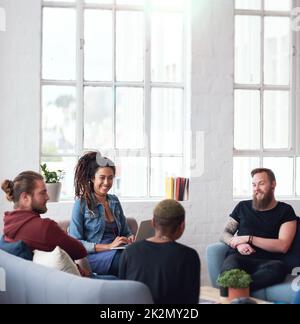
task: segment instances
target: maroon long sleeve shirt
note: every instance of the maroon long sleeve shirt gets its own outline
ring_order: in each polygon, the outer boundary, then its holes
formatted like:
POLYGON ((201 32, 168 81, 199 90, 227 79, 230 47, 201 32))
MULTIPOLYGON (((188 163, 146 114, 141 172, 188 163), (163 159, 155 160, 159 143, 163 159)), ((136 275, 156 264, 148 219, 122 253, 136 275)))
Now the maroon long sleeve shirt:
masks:
POLYGON ((67 252, 72 259, 75 260, 81 259, 87 256, 86 250, 80 242, 66 234, 58 225, 55 221, 48 219, 42 219, 39 214, 31 211, 14 211, 12 212, 6 212, 4 216, 4 237, 5 241, 10 242, 21 240, 32 250, 39 250, 49 252, 53 251, 58 246, 66 252, 67 252))

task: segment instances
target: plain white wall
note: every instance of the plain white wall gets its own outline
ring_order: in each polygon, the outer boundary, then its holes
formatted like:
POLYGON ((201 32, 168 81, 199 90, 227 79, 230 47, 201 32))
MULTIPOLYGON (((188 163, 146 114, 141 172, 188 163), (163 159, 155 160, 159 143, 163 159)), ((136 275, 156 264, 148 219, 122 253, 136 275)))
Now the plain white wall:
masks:
MULTIPOLYGON (((181 242, 193 247, 199 252, 202 262, 202 283, 208 283, 205 261, 205 249, 208 244, 217 241, 229 214, 235 203, 232 198, 232 181, 233 115, 233 53, 234 35, 233 0, 192 0, 193 23, 191 29, 191 90, 191 126, 193 133, 193 158, 198 156, 196 164, 201 170, 203 164, 203 174, 199 173, 199 169, 193 169, 193 174, 197 176, 191 180, 191 201, 183 203, 187 211, 186 230, 181 242), (200 141, 196 141, 197 133, 200 141)), ((39 166, 40 94, 39 95, 41 17, 40 0, 0 0, 0 6, 6 8, 7 18, 7 32, 0 32, 0 144, 1 151, 0 166, 0 180, 16 176, 19 172, 27 169, 38 170, 39 166)), ((127 216, 136 217, 138 221, 151 217, 155 202, 124 202, 123 207, 127 216)), ((50 204, 47 216, 57 220, 69 217, 73 203, 60 203, 50 204)), ((12 207, 5 200, 3 193, 0 193, 0 214, 12 207)), ((292 204, 300 213, 300 204, 293 200, 292 204)), ((1 216, 0 231, 2 230, 1 216)))

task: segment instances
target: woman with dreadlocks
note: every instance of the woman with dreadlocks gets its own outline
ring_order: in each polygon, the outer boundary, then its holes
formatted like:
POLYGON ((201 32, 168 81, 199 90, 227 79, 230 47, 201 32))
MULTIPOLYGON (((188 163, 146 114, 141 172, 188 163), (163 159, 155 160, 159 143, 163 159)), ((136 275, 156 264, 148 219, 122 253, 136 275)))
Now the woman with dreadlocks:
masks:
POLYGON ((89 152, 80 158, 76 167, 74 183, 75 187, 75 194, 77 199, 73 208, 71 224, 70 225, 70 235, 83 243, 88 253, 88 259, 93 272, 102 275, 111 275, 118 276, 119 260, 122 250, 114 249, 125 244, 131 244, 134 240, 134 236, 132 235, 125 218, 119 199, 114 195, 109 195, 108 193, 112 186, 116 172, 116 167, 112 161, 101 156, 100 152, 89 152))

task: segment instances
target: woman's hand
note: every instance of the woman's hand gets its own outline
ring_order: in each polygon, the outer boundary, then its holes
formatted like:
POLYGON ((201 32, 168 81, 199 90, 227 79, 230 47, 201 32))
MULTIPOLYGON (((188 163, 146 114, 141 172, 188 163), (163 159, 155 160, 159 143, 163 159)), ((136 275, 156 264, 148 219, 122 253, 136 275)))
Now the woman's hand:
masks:
POLYGON ((117 237, 116 237, 114 241, 110 244, 110 248, 114 248, 119 247, 123 245, 125 245, 129 243, 129 239, 125 237, 121 237, 119 236, 117 237))
POLYGON ((241 255, 251 255, 255 253, 256 251, 248 244, 242 244, 238 246, 237 249, 241 255))
POLYGON ((136 236, 132 235, 128 237, 128 243, 131 244, 135 242, 135 237, 136 236))

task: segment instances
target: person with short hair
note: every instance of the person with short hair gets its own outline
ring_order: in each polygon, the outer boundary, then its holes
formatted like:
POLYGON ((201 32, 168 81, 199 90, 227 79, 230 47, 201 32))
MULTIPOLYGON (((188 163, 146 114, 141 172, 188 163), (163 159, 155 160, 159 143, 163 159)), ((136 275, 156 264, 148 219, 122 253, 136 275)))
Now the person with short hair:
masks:
POLYGON ((9 243, 21 240, 26 244, 31 251, 36 249, 42 251, 51 252, 58 246, 66 252, 74 260, 83 259, 87 254, 82 244, 73 238, 67 235, 58 225, 55 221, 45 218, 41 218, 40 214, 44 214, 48 211, 46 205, 49 198, 43 177, 38 173, 31 171, 27 171, 19 174, 13 181, 7 180, 3 182, 1 187, 9 201, 14 203, 14 210, 10 212, 5 212, 4 219, 4 241, 9 243))
POLYGON ((254 291, 280 283, 285 279, 289 269, 282 260, 283 255, 288 252, 295 237, 297 226, 297 218, 294 209, 289 205, 282 202, 278 202, 275 198, 276 178, 272 170, 264 168, 258 168, 251 172, 253 187, 253 199, 249 201, 243 201, 239 203, 230 216, 229 221, 225 229, 221 240, 230 247, 230 251, 228 252, 223 264, 221 272, 238 268, 244 270, 252 275, 252 279, 251 290, 254 291))
POLYGON ((76 167, 75 176, 75 195, 77 199, 73 208, 69 232, 70 235, 81 242, 85 247, 88 254, 88 258, 92 271, 100 275, 109 275, 118 276, 119 260, 122 251, 114 249, 123 245, 129 244, 133 242, 134 238, 128 225, 120 202, 117 196, 108 194, 113 185, 114 180, 116 173, 116 168, 113 162, 107 158, 101 156, 99 151, 85 153, 79 160, 76 167))
POLYGON ((196 250, 176 242, 183 234, 185 227, 185 210, 177 201, 171 200, 164 200, 157 205, 154 211, 154 215, 152 221, 155 232, 154 236, 146 240, 135 243, 126 248, 120 260, 119 278, 122 279, 138 281, 145 284, 150 288, 155 304, 197 304, 199 300, 200 284, 200 260, 196 250))

